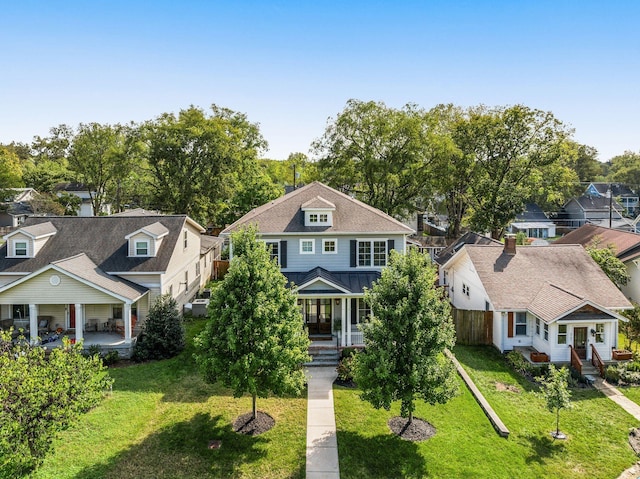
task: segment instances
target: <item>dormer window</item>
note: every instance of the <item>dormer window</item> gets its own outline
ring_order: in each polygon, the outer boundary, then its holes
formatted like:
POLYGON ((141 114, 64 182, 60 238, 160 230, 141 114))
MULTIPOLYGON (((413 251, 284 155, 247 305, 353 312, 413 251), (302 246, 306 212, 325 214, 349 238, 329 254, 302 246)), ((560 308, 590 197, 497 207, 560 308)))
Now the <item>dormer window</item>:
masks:
POLYGON ((333 226, 333 211, 335 211, 335 205, 321 197, 317 196, 303 204, 301 208, 304 213, 305 221, 305 226, 333 226))
POLYGON ((149 254, 149 242, 145 240, 136 240, 135 243, 135 255, 138 256, 148 256, 149 254))
POLYGON ((14 244, 14 256, 22 256, 26 257, 27 255, 27 242, 25 241, 15 241, 14 244))

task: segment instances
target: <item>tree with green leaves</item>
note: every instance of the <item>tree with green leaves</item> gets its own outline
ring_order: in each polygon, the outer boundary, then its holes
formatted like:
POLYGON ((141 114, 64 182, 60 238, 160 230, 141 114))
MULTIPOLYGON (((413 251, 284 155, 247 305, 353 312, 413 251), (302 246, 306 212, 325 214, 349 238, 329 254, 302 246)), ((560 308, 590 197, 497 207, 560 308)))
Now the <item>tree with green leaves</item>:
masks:
POLYGON ((166 294, 156 298, 153 303, 143 326, 141 337, 136 344, 133 355, 133 359, 140 361, 151 359, 164 359, 173 357, 183 350, 185 346, 185 328, 183 318, 176 301, 171 295, 166 294))
POLYGON ((556 431, 551 433, 554 438, 563 440, 566 436, 559 431, 559 415, 561 409, 567 409, 571 408, 571 404, 570 399, 571 395, 568 386, 569 370, 565 367, 558 369, 553 365, 550 365, 548 373, 542 384, 542 393, 545 400, 547 409, 551 412, 556 412, 556 431))
POLYGON ((621 332, 623 333, 626 339, 625 348, 630 350, 634 342, 635 344, 635 349, 637 352, 637 346, 640 341, 640 304, 634 302, 632 310, 626 310, 621 313, 628 320, 619 322, 621 332))
POLYGON ((9 149, 3 146, 0 146, 0 203, 9 200, 14 195, 10 189, 14 188, 23 186, 22 169, 20 160, 16 153, 9 149))
MULTIPOLYGON (((561 162, 566 150, 563 145, 570 133, 552 113, 528 108, 522 104, 509 107, 488 108, 481 106, 470 109, 464 120, 456 123, 452 133, 453 140, 464 156, 472 159, 476 169, 468 196, 469 225, 473 231, 490 231, 493 238, 499 239, 510 221, 521 212, 534 191, 542 185, 549 174, 559 175, 558 170, 570 168, 561 162)), ((557 185, 547 183, 546 188, 553 188, 557 185)))
POLYGON ((212 105, 210 114, 199 108, 192 106, 175 115, 167 112, 144 126, 144 135, 148 147, 147 157, 153 178, 153 188, 157 207, 165 211, 186 214, 205 224, 209 222, 221 223, 224 215, 228 213, 228 201, 232 196, 238 182, 248 180, 232 176, 243 163, 257 159, 259 153, 268 147, 257 125, 249 121, 245 114, 212 105))
POLYGON ((40 465, 52 446, 52 442, 59 432, 70 426, 80 415, 99 404, 112 382, 98 356, 84 357, 81 353, 81 344, 73 345, 65 338, 63 348, 55 348, 47 356, 43 347, 31 346, 23 336, 18 342, 12 341, 10 332, 0 332, 0 405, 0 478, 22 477, 40 465))
POLYGON ((608 181, 622 183, 636 189, 640 186, 640 153, 636 153, 631 151, 626 151, 622 154, 614 157, 610 160, 610 166, 607 178, 608 181))
POLYGON ((578 176, 580 182, 592 182, 603 181, 604 176, 603 164, 598 159, 598 152, 596 148, 574 142, 570 142, 571 146, 575 149, 576 154, 573 167, 574 170, 578 176))
POLYGON ((231 240, 233 256, 229 269, 222 283, 213 293, 209 307, 209 317, 205 329, 196 339, 196 359, 207 381, 212 382, 220 381, 223 385, 233 390, 234 398, 249 393, 253 399, 252 418, 257 418, 257 397, 265 398, 269 395, 301 394, 305 383, 303 364, 309 360, 308 352, 309 340, 303 324, 295 293, 289 288, 275 260, 271 259, 263 243, 257 240, 255 227, 233 232, 231 240))
POLYGON ((104 205, 110 202, 114 197, 112 193, 119 180, 127 176, 133 165, 138 160, 141 146, 137 140, 136 127, 119 125, 104 125, 96 123, 80 124, 73 139, 69 157, 69 168, 77 175, 77 179, 87 187, 90 193, 94 214, 99 216, 104 205))
POLYGON ((389 108, 382 102, 364 102, 351 99, 341 113, 328 123, 323 137, 313 143, 313 149, 319 160, 318 165, 322 181, 348 194, 352 194, 366 203, 395 217, 406 217, 414 215, 419 203, 426 195, 431 180, 430 165, 433 160, 430 135, 425 111, 412 104, 405 105, 402 109, 389 108))
POLYGON ((587 247, 586 250, 594 261, 596 262, 611 281, 619 288, 627 284, 630 278, 627 268, 621 260, 617 258, 615 248, 612 244, 602 247, 597 236, 587 247))
POLYGON ((421 399, 430 404, 444 403, 454 396, 457 390, 454 364, 445 354, 445 349, 453 347, 455 341, 450 304, 435 285, 437 276, 436 269, 427 255, 411 250, 405 255, 392 251, 389 264, 382 272, 381 278, 365 294, 365 300, 371 307, 373 317, 364 328, 365 351, 356 356, 354 378, 362 392, 361 397, 377 408, 389 409, 393 401, 400 401, 401 417, 409 417, 409 424, 413 419, 416 400, 421 399))

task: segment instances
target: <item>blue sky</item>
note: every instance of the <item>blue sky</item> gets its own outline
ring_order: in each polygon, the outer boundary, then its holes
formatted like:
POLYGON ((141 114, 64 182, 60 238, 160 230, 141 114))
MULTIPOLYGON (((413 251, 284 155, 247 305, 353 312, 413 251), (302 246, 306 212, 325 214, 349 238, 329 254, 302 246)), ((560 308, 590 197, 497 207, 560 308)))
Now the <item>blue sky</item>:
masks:
POLYGON ((327 120, 342 111, 348 99, 375 100, 397 108, 411 101, 427 109, 443 102, 464 107, 483 104, 491 106, 521 104, 553 112, 557 118, 575 129, 575 140, 597 148, 603 161, 627 150, 640 151, 640 1, 515 1, 270 1, 58 1, 0 0, 0 142, 31 141, 34 135, 46 136, 50 127, 63 123, 75 126, 81 122, 140 122, 193 105, 205 108, 214 103, 244 113, 259 126, 270 147, 267 157, 283 159, 293 152, 308 153, 311 142, 323 134, 327 120))

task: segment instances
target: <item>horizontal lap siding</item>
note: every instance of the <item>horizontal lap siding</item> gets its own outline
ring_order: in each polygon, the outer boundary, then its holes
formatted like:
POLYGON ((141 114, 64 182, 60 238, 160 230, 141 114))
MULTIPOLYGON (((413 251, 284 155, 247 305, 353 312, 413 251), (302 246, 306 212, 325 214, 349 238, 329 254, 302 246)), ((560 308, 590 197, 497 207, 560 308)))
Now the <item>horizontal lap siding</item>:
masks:
POLYGON ((116 303, 117 299, 61 273, 56 273, 60 278, 60 284, 56 286, 52 286, 49 281, 53 271, 47 271, 6 291, 0 295, 0 303, 7 304, 69 304, 78 302, 85 304, 116 303))

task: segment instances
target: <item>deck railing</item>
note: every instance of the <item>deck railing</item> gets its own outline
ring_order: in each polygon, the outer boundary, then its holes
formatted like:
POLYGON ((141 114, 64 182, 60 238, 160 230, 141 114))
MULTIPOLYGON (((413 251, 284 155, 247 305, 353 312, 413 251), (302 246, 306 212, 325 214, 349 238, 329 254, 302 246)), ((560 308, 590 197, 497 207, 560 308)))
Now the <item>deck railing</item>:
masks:
POLYGON ((571 354, 571 367, 572 367, 577 370, 580 375, 582 375, 582 366, 583 366, 582 362, 574 348, 570 344, 569 346, 571 354))
POLYGON ((597 350, 593 344, 591 344, 592 354, 592 360, 591 358, 592 365, 598 369, 600 373, 600 376, 604 378, 605 376, 605 370, 604 363, 602 359, 597 350))

